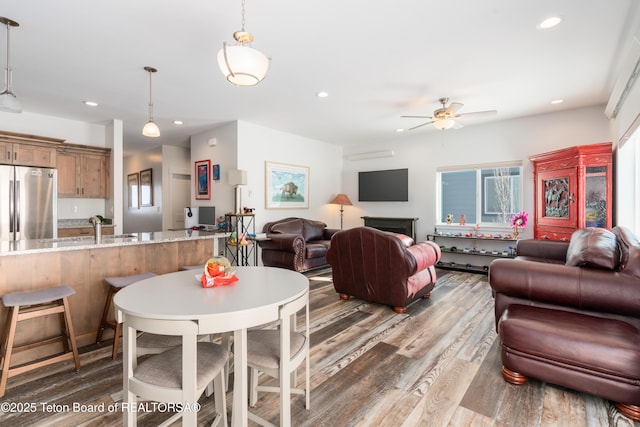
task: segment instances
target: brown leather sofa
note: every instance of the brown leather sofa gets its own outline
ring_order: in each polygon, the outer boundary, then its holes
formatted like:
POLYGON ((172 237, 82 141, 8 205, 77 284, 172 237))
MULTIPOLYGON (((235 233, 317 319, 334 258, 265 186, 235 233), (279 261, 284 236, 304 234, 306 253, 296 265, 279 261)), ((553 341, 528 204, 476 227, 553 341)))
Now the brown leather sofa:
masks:
POLYGON ((335 289, 340 295, 340 299, 347 299, 351 296, 369 301, 393 306, 396 312, 404 313, 408 304, 420 298, 428 298, 436 283, 436 274, 434 265, 439 261, 441 255, 439 247, 433 242, 420 242, 415 245, 413 239, 405 235, 382 231, 368 227, 358 227, 336 233, 332 239, 330 248, 327 254, 327 259, 332 268, 333 281, 335 289))
POLYGON ((303 272, 313 269, 328 266, 326 256, 332 236, 339 230, 335 229, 329 229, 324 222, 294 217, 290 217, 267 223, 262 227, 269 240, 259 241, 262 254, 262 261, 264 266, 278 267, 303 272))
POLYGON ((629 228, 618 226, 610 230, 591 228, 576 231, 569 242, 523 240, 518 242, 516 259, 497 259, 490 264, 489 281, 495 295, 495 314, 497 328, 502 344, 502 373, 506 381, 515 384, 522 384, 530 377, 615 401, 619 411, 632 419, 640 421, 640 244, 629 228))

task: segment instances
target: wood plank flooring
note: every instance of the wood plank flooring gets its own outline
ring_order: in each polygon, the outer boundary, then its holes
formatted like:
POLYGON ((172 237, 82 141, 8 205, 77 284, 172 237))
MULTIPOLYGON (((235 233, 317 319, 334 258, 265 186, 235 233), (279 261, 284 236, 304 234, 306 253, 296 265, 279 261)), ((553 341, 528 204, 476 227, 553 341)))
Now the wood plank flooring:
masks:
MULTIPOLYGON (((619 414, 610 401, 533 380, 520 387, 507 384, 500 374, 500 349, 494 326, 493 301, 486 276, 462 272, 439 270, 438 282, 430 300, 420 300, 410 306, 406 314, 396 314, 391 308, 354 299, 341 302, 333 288, 329 271, 310 273, 311 379, 311 410, 305 410, 302 395, 292 397, 292 418, 294 426, 569 426, 573 427, 640 426, 619 414)), ((121 387, 122 355, 115 361, 111 360, 109 342, 100 346, 83 348, 81 372, 73 373, 70 363, 9 379, 7 394, 1 401, 18 409, 19 405, 31 405, 20 411, 0 414, 0 426, 117 426, 122 424, 122 415, 117 404, 121 387)), ((264 394, 251 411, 278 424, 278 395, 264 394)), ((165 412, 142 412, 138 417, 140 426, 154 426, 171 416, 165 412)), ((213 399, 202 397, 199 425, 209 425, 214 416, 213 399)), ((230 411, 233 391, 227 393, 227 406, 230 411)))

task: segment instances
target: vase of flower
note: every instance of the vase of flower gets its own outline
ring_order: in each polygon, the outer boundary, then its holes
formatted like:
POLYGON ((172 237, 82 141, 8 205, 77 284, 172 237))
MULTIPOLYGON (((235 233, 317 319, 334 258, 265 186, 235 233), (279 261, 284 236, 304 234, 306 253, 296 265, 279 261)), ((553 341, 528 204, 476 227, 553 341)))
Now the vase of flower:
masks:
POLYGON ((526 225, 528 219, 528 215, 526 212, 522 211, 521 212, 514 214, 511 219, 511 224, 510 224, 514 231, 513 234, 514 238, 517 239, 519 234, 519 227, 524 228, 526 225))

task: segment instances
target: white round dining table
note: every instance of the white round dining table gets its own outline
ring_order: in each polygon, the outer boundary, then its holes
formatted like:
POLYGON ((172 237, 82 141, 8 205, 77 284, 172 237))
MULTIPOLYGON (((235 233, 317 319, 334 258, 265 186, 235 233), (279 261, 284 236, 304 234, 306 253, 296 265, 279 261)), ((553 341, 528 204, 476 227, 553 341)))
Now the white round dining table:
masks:
MULTIPOLYGON (((302 296, 309 291, 309 281, 303 274, 289 270, 271 267, 232 267, 239 280, 229 285, 205 288, 199 283, 199 270, 188 270, 155 276, 130 285, 118 292, 114 298, 117 320, 123 324, 123 330, 127 330, 127 318, 131 316, 148 319, 169 320, 190 320, 198 323, 198 335, 230 332, 234 332, 234 394, 232 410, 232 426, 247 426, 248 421, 247 340, 247 329, 279 320, 279 310, 282 305, 302 296)), ((196 425, 197 414, 185 412, 183 416, 183 425, 196 425)), ((132 350, 125 338, 123 348, 123 360, 127 360, 132 350)), ((125 412, 123 418, 126 426, 128 416, 125 412)), ((123 362, 123 373, 126 368, 123 362)))

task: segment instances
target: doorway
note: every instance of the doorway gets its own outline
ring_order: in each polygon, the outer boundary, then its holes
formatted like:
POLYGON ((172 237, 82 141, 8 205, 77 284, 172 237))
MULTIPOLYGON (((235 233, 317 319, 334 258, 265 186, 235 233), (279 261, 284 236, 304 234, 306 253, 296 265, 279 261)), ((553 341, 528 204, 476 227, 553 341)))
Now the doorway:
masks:
POLYGON ((170 191, 169 200, 170 226, 167 228, 174 229, 181 229, 185 228, 184 208, 191 205, 191 175, 186 172, 170 172, 170 191))

